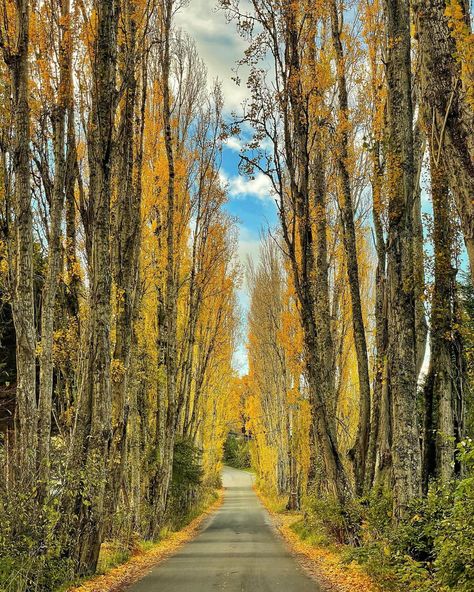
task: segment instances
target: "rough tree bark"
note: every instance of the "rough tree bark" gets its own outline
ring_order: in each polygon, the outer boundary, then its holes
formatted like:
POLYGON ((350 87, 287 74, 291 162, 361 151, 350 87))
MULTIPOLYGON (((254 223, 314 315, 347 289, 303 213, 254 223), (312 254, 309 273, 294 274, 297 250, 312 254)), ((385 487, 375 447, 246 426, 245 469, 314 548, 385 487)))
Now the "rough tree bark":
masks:
POLYGON ((447 481, 453 476, 455 443, 454 438, 454 379, 457 370, 452 366, 455 359, 453 348, 453 335, 454 329, 453 308, 455 284, 455 271, 452 266, 453 246, 453 231, 451 221, 449 190, 448 180, 442 167, 436 164, 436 157, 432 156, 430 151, 431 187, 434 225, 433 233, 434 253, 435 262, 433 295, 431 311, 431 350, 430 365, 425 387, 425 435, 424 458, 424 486, 427 487, 429 478, 435 476, 447 481))
POLYGON ((74 554, 78 575, 92 574, 96 567, 103 536, 105 512, 105 493, 109 452, 112 435, 111 417, 112 413, 110 376, 111 271, 110 250, 110 211, 112 148, 116 94, 116 79, 117 29, 119 10, 119 0, 102 0, 95 3, 97 25, 92 68, 93 83, 92 102, 88 134, 90 181, 89 195, 90 225, 84 229, 90 238, 89 280, 90 284, 88 325, 86 330, 79 397, 73 447, 73 464, 82 471, 81 482, 74 484, 78 491, 74 511, 77 516, 76 539, 74 554))
POLYGON ((397 520, 405 514, 409 502, 421 493, 421 456, 416 403, 417 399, 414 278, 413 259, 413 208, 414 186, 413 125, 411 89, 410 28, 410 13, 408 0, 386 0, 387 70, 387 135, 388 210, 389 222, 387 257, 388 338, 387 352, 388 358, 388 375, 392 409, 393 429, 392 453, 394 489, 394 512, 397 520))
POLYGON ((67 109, 72 99, 72 90, 71 67, 72 52, 70 32, 70 0, 61 0, 60 7, 59 85, 56 104, 53 109, 52 118, 54 160, 55 166, 53 188, 50 207, 49 245, 47 271, 43 289, 41 316, 40 391, 39 395, 38 452, 37 462, 41 487, 44 494, 49 478, 49 455, 51 431, 52 398, 53 392, 53 341, 56 297, 58 289, 62 258, 61 229, 64 206, 65 179, 66 169, 65 146, 67 109))
MULTIPOLYGON (((14 132, 13 152, 15 236, 14 252, 15 268, 15 277, 12 306, 16 337, 17 386, 16 394, 18 426, 18 478, 23 479, 32 479, 36 466, 37 423, 36 382, 36 341, 35 310, 33 280, 33 249, 32 216, 30 181, 30 112, 28 94, 29 65, 28 67, 30 7, 29 0, 15 0, 14 5, 15 31, 16 39, 5 39, 0 34, 0 46, 3 50, 4 59, 9 69, 11 80, 12 109, 14 132)), ((7 20, 11 15, 2 17, 7 20)))
POLYGON ((65 250, 65 266, 67 281, 66 303, 68 316, 74 321, 79 331, 79 294, 81 281, 79 273, 79 265, 77 255, 77 224, 75 191, 76 181, 79 177, 78 170, 76 140, 74 106, 72 94, 70 100, 67 106, 67 149, 65 183, 65 235, 66 239, 65 250))
POLYGON ((120 61, 123 96, 119 119, 117 141, 117 175, 116 182, 117 198, 113 211, 114 241, 112 247, 112 268, 115 287, 115 344, 112 363, 113 370, 112 391, 112 424, 114 435, 110 457, 111 473, 110 480, 111 494, 109 502, 111 516, 118 503, 126 462, 128 420, 129 412, 128 388, 133 328, 137 298, 141 212, 141 184, 143 152, 144 115, 146 98, 146 79, 141 82, 142 93, 137 106, 138 90, 138 70, 144 75, 144 69, 139 67, 140 59, 146 61, 144 56, 138 58, 137 35, 137 4, 135 0, 124 0, 122 4, 122 16, 125 38, 120 61))
POLYGON ((376 349, 371 428, 366 477, 366 490, 370 489, 374 483, 383 484, 391 463, 391 419, 389 393, 387 382, 387 304, 386 281, 386 247, 382 219, 382 197, 383 175, 381 160, 382 143, 377 140, 372 151, 372 174, 373 214, 375 241, 377 256, 377 262, 375 282, 375 339, 376 349))
POLYGON ((157 417, 157 430, 163 431, 157 439, 157 444, 161 449, 159 453, 159 465, 153 488, 155 497, 152 520, 149 535, 154 538, 159 532, 167 505, 169 487, 172 473, 173 455, 176 431, 177 402, 176 393, 177 367, 177 306, 178 290, 176 273, 175 246, 175 179, 174 146, 172 127, 170 78, 171 62, 171 37, 174 0, 163 0, 160 8, 162 15, 162 48, 160 54, 160 62, 163 91, 163 118, 165 145, 168 169, 167 209, 165 225, 167 255, 166 259, 165 290, 160 322, 162 334, 159 338, 165 372, 165 389, 159 389, 159 394, 166 394, 166 402, 158 401, 157 406, 165 417, 157 417))
MULTIPOLYGON (((424 107, 425 125, 431 130, 428 139, 435 166, 441 165, 446 172, 460 218, 471 269, 471 277, 474 278, 474 209, 473 205, 474 185, 474 115, 472 105, 466 98, 468 90, 463 83, 461 73, 461 63, 457 55, 456 43, 449 26, 445 0, 427 0, 423 2, 417 0, 413 1, 421 65, 420 70, 420 81, 424 107)), ((466 16, 466 26, 470 27, 468 14, 466 16)))
POLYGON ((337 149, 336 160, 340 186, 340 204, 343 238, 346 260, 346 264, 352 312, 352 321, 358 371, 359 391, 359 416, 357 433, 355 442, 349 453, 353 465, 356 491, 360 496, 363 490, 365 476, 370 427, 370 416, 371 398, 367 346, 361 301, 353 200, 349 167, 349 111, 344 50, 341 38, 343 21, 340 16, 336 0, 332 0, 330 7, 332 39, 336 56, 336 63, 339 109, 338 118, 337 149))
POLYGON ((290 192, 299 246, 299 254, 297 255, 295 242, 290 235, 287 218, 282 206, 280 211, 285 242, 289 251, 295 286, 300 304, 300 311, 304 335, 307 377, 313 416, 313 430, 324 467, 323 479, 327 490, 339 503, 344 504, 350 494, 350 483, 343 464, 337 442, 335 426, 334 402, 330 400, 332 394, 327 381, 326 373, 321 371, 321 351, 315 317, 318 300, 314 278, 316 267, 315 263, 313 239, 313 228, 310 209, 309 186, 310 159, 308 150, 309 126, 308 116, 302 94, 300 50, 299 46, 298 29, 294 7, 284 8, 286 46, 285 61, 289 72, 285 90, 288 95, 284 100, 285 153, 290 180, 290 192))

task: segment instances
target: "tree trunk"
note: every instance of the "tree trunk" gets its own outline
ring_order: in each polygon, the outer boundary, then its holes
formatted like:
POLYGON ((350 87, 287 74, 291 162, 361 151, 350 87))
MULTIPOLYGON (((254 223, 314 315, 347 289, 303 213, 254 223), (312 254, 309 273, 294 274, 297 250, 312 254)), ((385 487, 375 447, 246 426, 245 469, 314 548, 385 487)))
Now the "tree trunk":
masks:
POLYGON ((59 53, 60 61, 60 77, 57 100, 52 117, 52 125, 54 140, 53 144, 55 168, 53 189, 50 207, 50 219, 48 262, 43 292, 41 315, 40 391, 39 398, 38 453, 37 463, 39 471, 40 486, 44 494, 49 478, 49 462, 53 385, 53 341, 56 298, 60 277, 62 255, 61 242, 61 229, 64 205, 65 175, 65 129, 67 108, 72 99, 71 62, 72 54, 70 28, 69 0, 61 0, 61 32, 59 53))
POLYGON ((342 27, 340 20, 336 0, 331 1, 331 21, 332 39, 336 55, 336 63, 338 90, 339 110, 337 154, 336 158, 340 184, 340 205, 344 246, 346 258, 346 264, 352 312, 352 322, 357 362, 359 386, 359 416, 356 440, 349 453, 353 466, 355 479, 356 491, 360 496, 363 490, 369 437, 371 397, 367 348, 361 301, 356 236, 349 166, 349 113, 344 51, 341 39, 342 27))
POLYGON ((161 526, 166 509, 172 472, 174 446, 177 421, 176 381, 177 377, 177 304, 178 293, 175 257, 175 173, 171 112, 171 101, 170 80, 171 58, 170 52, 172 19, 174 0, 163 0, 162 11, 162 49, 160 57, 163 91, 163 120, 168 173, 166 229, 166 243, 167 251, 165 281, 165 291, 162 310, 160 314, 162 335, 160 339, 165 373, 165 389, 159 389, 166 397, 166 402, 157 401, 158 408, 165 416, 161 418, 157 416, 157 429, 164 430, 157 441, 159 448, 159 463, 154 486, 154 500, 149 501, 154 504, 150 534, 152 538, 156 537, 161 526))
POLYGON ((16 46, 14 50, 4 49, 4 56, 11 74, 12 105, 14 132, 13 169, 15 181, 14 205, 16 237, 15 250, 15 282, 12 303, 13 317, 16 335, 17 386, 16 393, 19 435, 18 440, 18 475, 20 479, 29 479, 33 481, 36 465, 37 429, 36 376, 36 337, 33 277, 33 249, 32 216, 30 181, 30 113, 28 95, 29 68, 28 64, 29 44, 29 28, 30 6, 28 0, 16 0, 16 46))
MULTIPOLYGON (((292 214, 295 219, 295 237, 289 229, 287 216, 283 206, 280 210, 284 239, 289 251, 294 283, 298 299, 304 338, 307 380, 312 413, 312 428, 322 462, 324 474, 320 476, 326 492, 343 506, 351 494, 351 488, 337 443, 334 392, 334 376, 328 374, 323 366, 324 351, 320 346, 317 319, 319 307, 319 290, 313 240, 313 228, 309 195, 310 180, 309 135, 309 123, 304 101, 298 38, 298 29, 294 7, 285 8, 286 31, 286 48, 285 57, 288 74, 285 91, 288 95, 283 105, 285 113, 284 125, 286 162, 289 174, 289 190, 291 198, 292 214)), ((321 208, 318 213, 320 220, 324 221, 325 211, 321 208)), ((329 325, 329 317, 323 321, 329 325)))
POLYGON ((421 493, 421 457, 417 413, 417 397, 414 278, 413 259, 413 204, 414 190, 413 123, 411 91, 410 26, 409 0, 386 0, 386 32, 388 40, 388 56, 386 73, 388 90, 387 99, 388 132, 387 157, 389 212, 389 227, 387 251, 388 339, 388 375, 392 408, 393 428, 392 454, 394 487, 394 512, 397 519, 403 517, 411 500, 421 493))
POLYGON ((113 265, 112 265, 116 296, 115 325, 115 346, 113 355, 112 406, 113 410, 112 423, 114 434, 112 449, 110 454, 111 478, 110 515, 112 516, 117 506, 125 469, 129 408, 128 390, 133 327, 133 323, 137 301, 136 296, 138 280, 140 231, 141 217, 141 183, 143 152, 143 140, 146 93, 146 75, 142 82, 141 100, 136 114, 137 86, 137 67, 136 24, 137 9, 135 0, 128 0, 123 3, 122 18, 126 32, 126 43, 121 61, 124 96, 121 112, 117 142, 118 153, 117 180, 117 200, 114 211, 114 234, 116 238, 112 247, 113 265))
MULTIPOLYGON (((448 177, 450 186, 460 218, 470 264, 472 278, 474 278, 474 209, 473 205, 474 185, 474 117, 473 108, 466 95, 469 89, 463 86, 461 69, 462 65, 457 55, 456 41, 449 26, 445 0, 416 0, 413 4, 416 21, 421 65, 420 72, 425 121, 430 130, 429 142, 435 165, 443 167, 448 177)), ((470 29, 469 16, 465 15, 465 24, 470 29)), ((467 80, 466 84, 473 83, 467 80)), ((461 1, 460 6, 465 6, 461 1)))
POLYGON ((372 152, 372 176, 373 216, 377 262, 375 282, 375 340, 376 350, 371 425, 366 476, 366 489, 368 492, 375 482, 381 484, 388 468, 391 464, 391 416, 388 395, 387 372, 387 304, 386 281, 386 246, 382 222, 382 192, 381 143, 377 141, 372 152))
POLYGON ((103 536, 108 459, 112 434, 112 412, 110 372, 111 272, 110 249, 110 208, 112 147, 115 107, 115 86, 117 39, 117 29, 119 6, 117 0, 102 0, 96 3, 97 17, 97 30, 93 66, 93 86, 91 120, 89 130, 89 155, 90 180, 89 201, 91 225, 85 229, 90 236, 90 251, 89 272, 90 276, 89 313, 74 439, 73 462, 83 473, 78 489, 75 512, 78 516, 76 545, 74 553, 78 575, 87 575, 95 571, 103 536))
POLYGON ((331 314, 329 280, 327 212, 326 196, 325 169, 326 162, 323 154, 319 152, 313 156, 311 170, 311 180, 310 193, 313 197, 315 241, 314 250, 315 259, 313 272, 314 276, 315 293, 314 316, 318 341, 319 370, 322 389, 330 414, 330 420, 335 430, 336 423, 337 401, 335 386, 335 351, 331 323, 331 314))
POLYGON ((76 236, 77 230, 75 189, 78 171, 75 126, 74 107, 71 95, 71 100, 67 110, 67 148, 66 167, 65 190, 65 210, 66 226, 65 233, 66 237, 65 254, 65 259, 67 283, 66 303, 68 315, 78 326, 79 322, 79 292, 81 281, 79 273, 79 265, 77 255, 77 241, 76 236))
POLYGON ((442 167, 437 165, 430 151, 431 187, 433 206, 434 229, 433 234, 435 263, 434 282, 431 316, 431 352, 430 365, 425 388, 425 436, 424 459, 424 484, 427 488, 429 478, 436 476, 446 482, 452 477, 454 467, 455 437, 454 430, 454 379, 457 370, 452 366, 455 359, 453 348, 453 311, 455 272, 452 267, 453 245, 453 231, 450 219, 450 205, 448 180, 442 167))

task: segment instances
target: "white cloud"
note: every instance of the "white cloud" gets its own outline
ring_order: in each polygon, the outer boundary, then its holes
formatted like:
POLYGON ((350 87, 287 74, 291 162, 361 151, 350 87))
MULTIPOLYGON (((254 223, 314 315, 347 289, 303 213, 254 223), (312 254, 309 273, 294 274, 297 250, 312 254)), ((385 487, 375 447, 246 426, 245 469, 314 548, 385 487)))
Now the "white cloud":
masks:
MULTIPOLYGON (((217 8, 217 0, 190 0, 189 4, 179 11, 176 16, 176 24, 194 38, 200 56, 204 61, 208 69, 210 82, 217 78, 221 81, 225 102, 226 109, 233 110, 239 110, 243 100, 247 98, 248 92, 244 81, 239 87, 232 79, 236 63, 244 54, 246 43, 239 35, 235 27, 235 23, 227 23, 224 11, 217 8)), ((246 80, 245 71, 241 76, 242 80, 246 80)))
POLYGON ((240 152, 242 148, 242 143, 237 137, 233 136, 229 136, 225 141, 225 146, 230 149, 236 152, 240 152))
POLYGON ((233 369, 237 372, 239 376, 244 376, 248 374, 249 370, 248 357, 245 343, 243 340, 236 348, 234 352, 233 361, 233 369))
POLYGON ((274 191, 270 179, 262 173, 257 173, 254 178, 250 179, 244 177, 240 175, 228 177, 223 173, 221 171, 221 182, 226 187, 230 197, 235 198, 250 197, 254 197, 264 201, 274 199, 274 191))
POLYGON ((224 171, 222 167, 219 171, 219 179, 222 187, 224 188, 228 188, 229 184, 229 178, 224 171))

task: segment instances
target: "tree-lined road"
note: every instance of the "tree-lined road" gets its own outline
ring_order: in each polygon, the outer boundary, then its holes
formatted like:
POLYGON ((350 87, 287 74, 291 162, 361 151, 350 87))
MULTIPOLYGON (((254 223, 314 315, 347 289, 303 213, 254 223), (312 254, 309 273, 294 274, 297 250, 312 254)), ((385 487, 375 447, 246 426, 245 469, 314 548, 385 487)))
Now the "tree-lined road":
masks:
POLYGON ((159 565, 147 576, 131 588, 129 592, 210 592, 214 591, 233 592, 316 592, 320 590, 317 584, 304 574, 283 543, 272 529, 269 516, 252 489, 252 476, 245 472, 225 467, 223 475, 223 483, 226 490, 223 505, 210 519, 205 528, 194 540, 183 547, 178 553, 159 565))

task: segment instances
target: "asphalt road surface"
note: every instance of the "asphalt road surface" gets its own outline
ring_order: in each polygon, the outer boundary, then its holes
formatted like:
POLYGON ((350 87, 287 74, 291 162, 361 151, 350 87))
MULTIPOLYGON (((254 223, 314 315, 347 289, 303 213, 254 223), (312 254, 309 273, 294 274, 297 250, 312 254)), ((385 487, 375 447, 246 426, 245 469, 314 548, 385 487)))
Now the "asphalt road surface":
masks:
POLYGON ((225 467, 223 474, 223 483, 226 490, 223 506, 208 520, 203 531, 193 540, 181 548, 179 552, 158 565, 152 572, 131 588, 130 592, 320 592, 318 585, 303 572, 271 526, 270 518, 252 489, 252 476, 248 473, 225 467))

